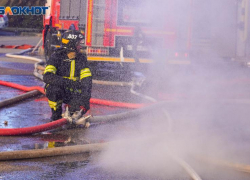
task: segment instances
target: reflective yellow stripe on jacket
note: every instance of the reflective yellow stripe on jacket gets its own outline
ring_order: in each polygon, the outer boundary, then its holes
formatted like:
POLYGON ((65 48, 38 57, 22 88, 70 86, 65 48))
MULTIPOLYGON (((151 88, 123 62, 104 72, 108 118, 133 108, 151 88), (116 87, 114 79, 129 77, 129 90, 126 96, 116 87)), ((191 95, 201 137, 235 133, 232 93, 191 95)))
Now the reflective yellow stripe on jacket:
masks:
POLYGON ((70 72, 70 76, 68 77, 64 76, 64 78, 67 78, 72 80, 75 81, 79 79, 78 77, 75 77, 75 60, 72 60, 71 63, 70 72))
POLYGON ((55 74, 57 70, 55 66, 51 65, 47 65, 45 69, 44 74, 48 73, 46 72, 50 72, 54 74, 55 74))
POLYGON ((80 80, 84 78, 92 76, 91 72, 89 68, 85 68, 81 70, 80 75, 80 80))

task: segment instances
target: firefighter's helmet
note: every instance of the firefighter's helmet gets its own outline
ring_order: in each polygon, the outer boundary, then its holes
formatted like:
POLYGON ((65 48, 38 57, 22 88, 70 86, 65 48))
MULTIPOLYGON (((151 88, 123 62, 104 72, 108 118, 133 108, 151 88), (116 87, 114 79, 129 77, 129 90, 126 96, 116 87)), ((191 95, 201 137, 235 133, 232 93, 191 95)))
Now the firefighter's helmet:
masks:
POLYGON ((77 46, 85 47, 85 39, 84 35, 80 32, 76 30, 71 30, 64 32, 62 38, 62 47, 68 50, 69 51, 75 51, 77 50, 77 46))

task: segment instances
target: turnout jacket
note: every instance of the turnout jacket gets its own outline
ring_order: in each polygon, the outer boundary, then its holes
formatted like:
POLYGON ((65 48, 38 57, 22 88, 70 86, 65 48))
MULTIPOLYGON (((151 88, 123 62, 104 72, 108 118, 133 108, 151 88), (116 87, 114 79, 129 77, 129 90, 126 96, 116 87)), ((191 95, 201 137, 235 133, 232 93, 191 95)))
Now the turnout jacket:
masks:
POLYGON ((60 48, 54 52, 49 60, 48 59, 47 65, 44 72, 44 76, 43 79, 46 84, 45 88, 48 84, 49 84, 58 86, 62 88, 71 89, 69 90, 75 91, 77 90, 78 92, 83 93, 82 95, 89 98, 89 100, 91 95, 92 81, 92 75, 90 69, 89 69, 86 55, 81 53, 76 52, 76 57, 72 59, 68 59, 67 53, 65 49, 60 48))

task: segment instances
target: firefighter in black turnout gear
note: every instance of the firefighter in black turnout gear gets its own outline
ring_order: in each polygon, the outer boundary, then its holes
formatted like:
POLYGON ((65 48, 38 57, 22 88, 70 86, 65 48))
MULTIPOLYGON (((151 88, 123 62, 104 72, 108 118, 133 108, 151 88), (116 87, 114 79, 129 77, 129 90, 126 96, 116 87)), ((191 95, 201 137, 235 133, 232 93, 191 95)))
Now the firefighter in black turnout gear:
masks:
POLYGON ((70 115, 81 110, 83 116, 90 108, 89 101, 91 96, 92 80, 92 75, 87 62, 86 49, 84 35, 78 31, 74 30, 69 30, 64 33, 62 37, 62 43, 61 47, 54 52, 51 56, 47 63, 44 73, 45 90, 49 105, 52 111, 51 121, 57 120, 62 118, 62 103, 68 104, 70 115))

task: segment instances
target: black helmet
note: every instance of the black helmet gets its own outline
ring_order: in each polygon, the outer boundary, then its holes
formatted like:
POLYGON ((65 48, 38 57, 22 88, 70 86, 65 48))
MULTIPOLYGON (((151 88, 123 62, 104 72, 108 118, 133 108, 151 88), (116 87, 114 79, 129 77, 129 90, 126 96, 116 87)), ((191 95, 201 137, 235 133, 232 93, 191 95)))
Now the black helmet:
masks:
POLYGON ((85 47, 85 38, 83 34, 76 30, 71 30, 64 32, 62 36, 62 47, 68 50, 69 51, 75 51, 77 50, 77 46, 79 46, 79 45, 83 47, 85 47))

